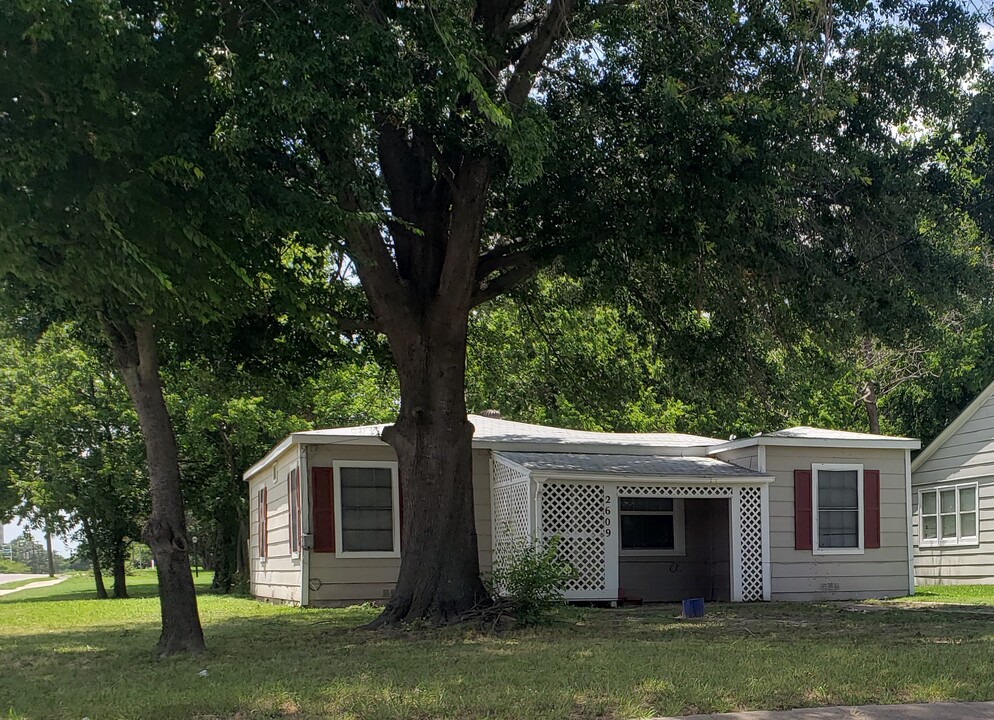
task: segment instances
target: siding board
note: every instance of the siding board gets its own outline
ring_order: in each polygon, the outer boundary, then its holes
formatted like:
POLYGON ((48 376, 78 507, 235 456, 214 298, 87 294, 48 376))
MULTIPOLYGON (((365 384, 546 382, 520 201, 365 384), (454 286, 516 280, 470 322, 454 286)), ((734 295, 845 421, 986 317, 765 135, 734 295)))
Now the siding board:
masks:
POLYGON ((915 512, 913 520, 915 540, 915 576, 919 584, 994 584, 994 395, 971 418, 924 462, 913 475, 913 500, 915 512), (919 490, 962 482, 978 482, 978 544, 970 546, 921 547, 918 510, 919 490))

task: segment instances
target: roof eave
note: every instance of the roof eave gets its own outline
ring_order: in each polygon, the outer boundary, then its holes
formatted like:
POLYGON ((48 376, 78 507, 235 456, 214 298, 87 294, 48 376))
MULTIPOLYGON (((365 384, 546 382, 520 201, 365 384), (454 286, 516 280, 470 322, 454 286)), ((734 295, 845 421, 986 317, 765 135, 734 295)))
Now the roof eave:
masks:
POLYGON ((994 381, 980 392, 976 398, 918 455, 912 463, 912 472, 916 471, 965 424, 969 421, 994 393, 994 381))
POLYGON ((670 446, 646 444, 613 444, 579 443, 547 441, 533 442, 490 440, 473 441, 473 449, 484 449, 502 452, 548 452, 617 455, 634 454, 679 457, 706 457, 709 445, 689 446, 670 446))
POLYGON ((892 449, 913 450, 921 448, 920 440, 908 438, 862 439, 806 438, 765 436, 756 436, 727 442, 712 446, 708 450, 708 455, 715 455, 732 450, 756 446, 793 447, 824 447, 855 449, 892 449))
POLYGON ((668 474, 650 475, 639 473, 608 472, 600 473, 583 471, 530 469, 529 472, 535 481, 544 481, 562 479, 620 483, 636 481, 642 483, 673 483, 681 485, 744 485, 769 484, 775 481, 775 476, 761 474, 728 476, 714 475, 696 475, 668 474))

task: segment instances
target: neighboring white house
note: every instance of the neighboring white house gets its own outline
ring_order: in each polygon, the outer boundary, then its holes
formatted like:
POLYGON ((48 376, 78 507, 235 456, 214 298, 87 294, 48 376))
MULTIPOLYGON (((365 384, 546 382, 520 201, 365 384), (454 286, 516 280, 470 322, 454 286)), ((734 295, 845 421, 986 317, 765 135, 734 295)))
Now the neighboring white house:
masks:
POLYGON ((912 477, 914 496, 915 558, 916 576, 919 584, 994 584, 994 383, 992 383, 914 460, 912 477))
MULTIPOLYGON (((505 560, 519 541, 560 537, 560 551, 578 572, 566 590, 566 599, 611 602, 633 597, 647 601, 674 601, 689 597, 736 601, 780 599, 847 599, 905 595, 913 591, 911 540, 910 451, 921 446, 917 440, 801 427, 732 441, 680 434, 599 433, 554 428, 473 415, 473 481, 480 565, 484 572, 505 560)), ((332 605, 388 599, 397 577, 401 557, 398 468, 393 450, 380 439, 383 425, 292 433, 245 473, 251 497, 251 593, 262 599, 306 605, 332 605)))

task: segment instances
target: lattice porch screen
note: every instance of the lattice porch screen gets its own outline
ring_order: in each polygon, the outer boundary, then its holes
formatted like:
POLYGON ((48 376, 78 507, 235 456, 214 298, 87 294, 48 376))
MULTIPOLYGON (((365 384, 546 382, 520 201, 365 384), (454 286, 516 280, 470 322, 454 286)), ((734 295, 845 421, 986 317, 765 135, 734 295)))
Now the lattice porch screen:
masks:
POLYGON ((500 569, 516 549, 529 542, 532 537, 531 522, 532 515, 529 500, 530 476, 518 467, 503 461, 499 456, 495 456, 492 462, 492 488, 491 492, 493 547, 493 566, 500 569))
POLYGON ((540 496, 541 537, 545 542, 555 536, 560 537, 559 550, 560 557, 569 562, 576 571, 576 576, 566 584, 566 599, 608 599, 616 597, 617 587, 610 587, 608 575, 607 541, 612 531, 609 497, 604 484, 593 483, 548 482, 542 486, 540 496))

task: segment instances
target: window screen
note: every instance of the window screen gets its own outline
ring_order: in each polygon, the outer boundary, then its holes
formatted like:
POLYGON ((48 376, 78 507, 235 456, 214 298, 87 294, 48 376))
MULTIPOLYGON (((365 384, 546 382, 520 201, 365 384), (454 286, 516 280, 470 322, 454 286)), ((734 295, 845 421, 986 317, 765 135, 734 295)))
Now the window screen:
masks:
POLYGON ((817 474, 819 548, 859 548, 859 495, 858 472, 854 470, 819 470, 817 474))
POLYGON ((340 472, 342 550, 352 552, 393 551, 393 498, 391 469, 383 467, 341 467, 340 472))

